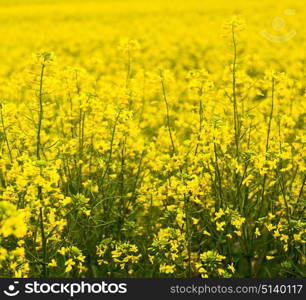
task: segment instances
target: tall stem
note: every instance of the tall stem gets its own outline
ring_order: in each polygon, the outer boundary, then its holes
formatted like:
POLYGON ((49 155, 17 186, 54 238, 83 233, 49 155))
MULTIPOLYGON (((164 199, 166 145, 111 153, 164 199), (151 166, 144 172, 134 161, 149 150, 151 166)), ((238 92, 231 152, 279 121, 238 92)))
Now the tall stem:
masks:
POLYGON ((189 204, 188 206, 189 201, 189 197, 185 195, 184 195, 185 213, 186 228, 187 244, 188 262, 188 277, 191 278, 191 270, 192 272, 191 263, 191 236, 190 229, 189 208, 189 204))
POLYGON ((273 116, 274 110, 274 100, 275 84, 275 80, 276 79, 272 78, 272 85, 271 106, 269 118, 268 127, 266 143, 266 153, 268 152, 269 148, 269 144, 271 128, 273 116))
MULTIPOLYGON (((269 117, 268 125, 266 143, 265 151, 266 155, 269 150, 269 145, 271 129, 273 116, 274 110, 274 102, 275 84, 275 80, 273 76, 272 81, 271 102, 271 107, 269 117)), ((261 205, 260 210, 261 212, 264 202, 264 198, 266 183, 267 178, 267 174, 265 173, 264 175, 262 187, 261 201, 261 205)))
POLYGON ((46 65, 42 64, 40 75, 39 92, 38 101, 39 99, 39 103, 38 122, 37 134, 36 153, 37 159, 40 160, 41 158, 40 151, 41 153, 41 132, 43 116, 43 81, 45 66, 46 65))
MULTIPOLYGON (((36 154, 37 160, 41 160, 41 132, 43 116, 43 80, 45 68, 45 64, 42 64, 41 67, 40 77, 39 88, 38 103, 39 101, 38 121, 37 134, 36 150, 36 154)), ((40 220, 41 236, 43 252, 43 276, 47 278, 47 241, 45 235, 44 225, 43 212, 43 207, 41 206, 40 209, 40 220)), ((38 198, 41 202, 41 205, 42 205, 43 196, 42 193, 42 186, 38 185, 38 198)), ((42 175, 42 169, 40 166, 40 175, 42 175)))
POLYGON ((234 121, 235 141, 236 151, 236 155, 239 162, 239 123, 237 105, 237 100, 236 81, 236 74, 237 54, 237 48, 235 36, 234 26, 232 26, 232 34, 233 52, 233 56, 232 75, 232 87, 233 101, 234 121))
POLYGON ((10 159, 11 164, 13 161, 12 153, 10 145, 8 139, 5 126, 4 122, 3 113, 3 107, 1 103, 0 105, 0 109, 1 123, 4 139, 7 146, 8 151, 10 159))
POLYGON ((172 132, 170 124, 170 120, 169 107, 167 98, 166 93, 164 81, 162 71, 161 74, 161 81, 163 96, 166 108, 166 112, 167 124, 169 135, 171 141, 172 149, 172 157, 176 152, 176 151, 172 134, 172 132))

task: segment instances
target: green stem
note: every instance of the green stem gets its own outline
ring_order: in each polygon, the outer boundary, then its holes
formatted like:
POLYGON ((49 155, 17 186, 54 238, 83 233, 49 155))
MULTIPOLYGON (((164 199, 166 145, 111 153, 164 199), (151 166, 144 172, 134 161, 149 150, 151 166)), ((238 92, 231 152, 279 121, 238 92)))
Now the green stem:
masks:
POLYGON ((3 134, 5 142, 6 143, 11 163, 13 162, 12 152, 10 146, 7 136, 6 130, 4 122, 3 113, 3 107, 1 103, 0 104, 0 110, 1 122, 3 134))
POLYGON ((165 85, 164 83, 162 71, 160 73, 163 96, 166 108, 166 112, 167 124, 169 135, 171 141, 172 149, 172 157, 176 152, 176 151, 172 134, 171 125, 170 127, 170 122, 169 107, 167 98, 166 94, 165 85))
MULTIPOLYGON (((41 160, 41 132, 43 116, 43 80, 45 68, 45 64, 42 64, 41 69, 40 75, 39 92, 38 100, 39 100, 38 124, 37 131, 36 153, 37 160, 41 160)), ((40 220, 41 236, 43 251, 43 276, 47 278, 47 240, 45 236, 44 224, 43 215, 43 208, 41 205, 40 210, 40 220)), ((42 192, 42 186, 38 185, 38 198, 40 201, 42 206, 43 195, 42 192)), ((42 167, 40 167, 40 175, 42 175, 42 167)))

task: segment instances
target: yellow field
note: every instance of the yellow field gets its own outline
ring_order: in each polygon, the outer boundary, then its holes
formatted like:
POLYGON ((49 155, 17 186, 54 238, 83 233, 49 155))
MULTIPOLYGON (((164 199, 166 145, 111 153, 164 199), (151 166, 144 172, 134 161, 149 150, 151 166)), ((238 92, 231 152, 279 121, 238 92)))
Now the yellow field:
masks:
POLYGON ((0 0, 0 269, 0 277, 306 277, 305 152, 306 29, 304 25, 306 14, 304 1, 212 1, 68 0, 0 0))

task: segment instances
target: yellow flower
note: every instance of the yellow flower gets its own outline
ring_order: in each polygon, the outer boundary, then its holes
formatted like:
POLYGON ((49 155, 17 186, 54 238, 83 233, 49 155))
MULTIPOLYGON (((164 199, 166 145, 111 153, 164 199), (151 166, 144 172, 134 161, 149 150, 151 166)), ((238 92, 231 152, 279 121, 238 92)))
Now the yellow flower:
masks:
POLYGON ((153 255, 149 255, 149 260, 152 265, 154 261, 154 256, 153 255))
POLYGON ((274 226, 270 223, 265 225, 269 232, 270 231, 271 231, 276 227, 274 226))
POLYGON ((72 266, 76 264, 75 261, 74 262, 71 258, 69 259, 65 262, 66 269, 65 267, 65 273, 67 273, 71 271, 72 270, 72 266))
POLYGON ((238 230, 234 231, 234 233, 238 234, 236 235, 240 237, 242 234, 242 232, 238 230))
POLYGON ((222 217, 225 213, 224 212, 222 208, 220 208, 218 212, 215 213, 215 218, 214 219, 215 221, 222 217))
POLYGON ((23 240, 19 240, 17 243, 19 247, 23 246, 25 243, 25 241, 23 240))
POLYGON ((60 247, 62 248, 58 250, 58 254, 59 253, 64 256, 66 254, 67 250, 65 247, 60 247))
POLYGON ((222 227, 224 227, 226 223, 223 221, 221 222, 216 222, 216 227, 217 231, 224 231, 224 228, 222 227))
POLYGON ((206 273, 207 271, 202 267, 201 267, 197 270, 201 273, 206 273))
POLYGON ((285 234, 281 234, 281 236, 280 240, 285 242, 286 244, 288 242, 289 236, 285 234))
POLYGON ((121 256, 122 252, 121 250, 115 249, 117 250, 113 250, 111 253, 113 258, 115 258, 115 259, 121 256))
POLYGON ((231 221, 232 225, 236 227, 238 229, 240 229, 242 225, 245 221, 245 218, 243 217, 238 217, 240 218, 235 218, 231 221))
POLYGON ((233 263, 230 264, 230 266, 229 264, 227 268, 233 273, 235 272, 235 269, 233 263))
POLYGON ((77 260, 81 261, 79 262, 84 262, 85 260, 85 256, 80 254, 77 258, 77 260))
POLYGON ((83 210, 84 214, 87 216, 89 216, 91 214, 91 210, 89 209, 87 210, 83 210))
POLYGON ((204 230, 203 233, 204 235, 211 236, 211 234, 206 230, 204 230))
POLYGON ((249 186, 251 182, 254 177, 253 175, 249 175, 243 180, 242 184, 246 186, 249 186))
POLYGON ((4 260, 7 256, 7 250, 4 248, 0 247, 0 262, 4 260))
POLYGON ((276 238, 280 236, 280 233, 278 229, 274 231, 273 236, 276 238))
POLYGON ((301 236, 302 232, 301 232, 297 234, 294 234, 293 236, 295 241, 302 241, 301 236))
POLYGON ((176 210, 177 209, 177 205, 168 205, 167 208, 168 211, 172 211, 171 212, 176 210))
POLYGON ((23 209, 17 210, 14 206, 6 201, 2 201, 3 203, 0 202, 0 212, 2 208, 6 210, 6 214, 1 223, 1 218, 0 221, 0 236, 1 234, 5 237, 9 237, 7 236, 13 235, 18 238, 21 238, 25 236, 27 232, 27 227, 26 218, 27 212, 23 209))
POLYGON ((227 236, 225 237, 229 237, 227 238, 232 239, 232 235, 229 233, 225 235, 227 236))
POLYGON ((275 215, 269 212, 268 214, 268 218, 271 220, 275 218, 275 215))
POLYGON ((225 270, 221 268, 218 268, 217 270, 219 274, 219 275, 223 275, 225 272, 225 270))
POLYGON ((62 200, 62 204, 65 206, 71 203, 72 201, 71 197, 66 197, 62 200))
POLYGON ((174 273, 175 267, 175 265, 169 265, 164 264, 160 265, 159 271, 162 273, 171 274, 169 273, 174 273))
POLYGON ((85 272, 87 269, 84 265, 81 264, 83 263, 79 263, 77 267, 78 269, 78 271, 80 274, 85 272))
POLYGON ((192 217, 191 220, 192 218, 192 223, 195 225, 197 225, 199 221, 200 220, 192 217))
POLYGON ((57 267, 57 261, 56 263, 55 259, 52 259, 50 263, 49 262, 48 266, 53 267, 57 267))

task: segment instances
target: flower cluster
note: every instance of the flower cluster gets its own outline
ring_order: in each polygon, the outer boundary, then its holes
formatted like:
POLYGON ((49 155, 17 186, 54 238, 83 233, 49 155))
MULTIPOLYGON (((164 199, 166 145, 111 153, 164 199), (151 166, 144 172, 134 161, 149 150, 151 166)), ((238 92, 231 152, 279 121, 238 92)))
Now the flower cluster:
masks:
MULTIPOLYGON (((259 34, 275 12, 275 1, 221 1, 218 7, 211 1, 154 1, 154 5, 140 1, 64 1, 31 0, 24 2, 17 0, 8 6, 7 1, 0 1, 0 30, 6 38, 1 40, 0 93, 0 277, 284 277, 306 277, 305 152, 305 115, 306 110, 305 55, 305 29, 297 19, 285 14, 286 24, 299 33, 284 44, 271 42, 285 39, 284 29, 274 21, 270 40, 259 34), (237 10, 242 15, 230 17, 237 10)), ((301 9, 300 18, 306 15, 301 9)))

